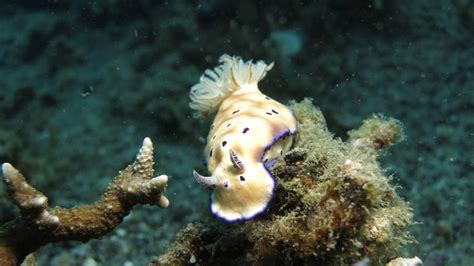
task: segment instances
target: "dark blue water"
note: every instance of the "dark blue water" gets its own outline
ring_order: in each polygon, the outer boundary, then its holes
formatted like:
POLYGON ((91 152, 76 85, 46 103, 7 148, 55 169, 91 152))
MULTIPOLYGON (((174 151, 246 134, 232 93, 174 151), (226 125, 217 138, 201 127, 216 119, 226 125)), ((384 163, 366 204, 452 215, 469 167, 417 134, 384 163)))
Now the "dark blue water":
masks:
MULTIPOLYGON (((156 172, 171 175, 167 194, 172 204, 168 210, 140 206, 134 209, 120 227, 100 240, 94 240, 85 244, 70 242, 48 245, 36 253, 39 265, 82 265, 86 261, 103 265, 144 265, 163 252, 175 238, 177 231, 188 223, 209 216, 207 192, 196 185, 190 171, 201 164, 203 141, 210 123, 193 119, 188 97, 190 87, 197 82, 204 69, 214 67, 223 53, 276 63, 261 85, 267 94, 283 102, 312 97, 325 115, 330 130, 338 137, 346 140, 348 130, 358 127, 363 119, 374 113, 381 113, 399 120, 403 123, 407 139, 387 152, 381 164, 388 173, 395 176, 392 183, 400 186, 397 192, 410 203, 417 223, 409 228, 419 243, 404 247, 402 255, 420 257, 429 265, 472 265, 474 261, 473 155, 474 117, 474 1, 393 1, 375 0, 353 1, 200 1, 133 1, 121 0, 99 1, 23 1, 0 1, 0 162, 11 162, 27 176, 31 183, 48 195, 51 205, 69 207, 97 200, 119 169, 131 163, 144 137, 149 136, 155 143, 156 172)), ((0 220, 4 222, 16 216, 15 207, 9 202, 3 182, 0 186, 0 220)))

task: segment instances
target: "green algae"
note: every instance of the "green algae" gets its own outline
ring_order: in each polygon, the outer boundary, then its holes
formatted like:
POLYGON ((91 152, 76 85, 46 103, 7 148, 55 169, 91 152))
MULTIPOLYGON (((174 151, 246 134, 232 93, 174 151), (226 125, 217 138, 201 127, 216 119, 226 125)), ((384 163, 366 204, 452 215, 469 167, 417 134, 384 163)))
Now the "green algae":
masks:
POLYGON ((182 265, 194 262, 207 265, 248 263, 258 265, 272 264, 337 265, 354 263, 366 257, 372 262, 380 264, 400 255, 400 247, 413 241, 406 228, 412 223, 412 211, 408 204, 398 196, 393 185, 388 182, 392 179, 386 176, 377 161, 378 156, 387 148, 401 140, 403 136, 401 124, 397 120, 377 115, 365 120, 359 129, 351 131, 349 140, 344 142, 334 137, 327 129, 325 120, 320 110, 314 106, 308 98, 299 103, 291 102, 290 106, 299 122, 298 133, 293 149, 282 157, 272 171, 278 181, 275 196, 267 212, 251 221, 231 224, 214 220, 190 224, 180 232, 175 243, 155 262, 164 265, 182 265))

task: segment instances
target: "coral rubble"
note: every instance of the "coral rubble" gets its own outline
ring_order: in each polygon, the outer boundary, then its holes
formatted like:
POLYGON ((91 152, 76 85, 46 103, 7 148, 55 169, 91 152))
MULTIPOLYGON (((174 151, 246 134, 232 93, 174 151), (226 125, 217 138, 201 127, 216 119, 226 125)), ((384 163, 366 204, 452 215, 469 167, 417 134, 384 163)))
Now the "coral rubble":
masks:
POLYGON ((412 211, 408 204, 396 194, 395 189, 389 182, 391 178, 385 175, 377 160, 386 148, 402 140, 404 136, 401 125, 397 120, 377 115, 364 121, 360 128, 349 132, 349 139, 345 142, 332 136, 328 130, 322 113, 307 99, 299 103, 293 102, 289 106, 294 112, 299 124, 295 147, 283 156, 272 171, 277 180, 276 194, 267 213, 251 221, 231 224, 214 220, 190 224, 180 232, 176 240, 163 255, 151 263, 162 265, 185 265, 192 261, 203 265, 238 264, 275 265, 347 265, 368 258, 375 264, 382 264, 400 255, 398 248, 414 240, 406 230, 412 221, 412 211))
POLYGON ((0 226, 0 265, 16 265, 23 261, 26 256, 48 243, 70 240, 86 241, 92 238, 99 238, 110 232, 121 223, 124 217, 128 215, 133 206, 139 204, 145 204, 156 205, 165 209, 169 204, 168 200, 162 193, 167 184, 168 178, 165 174, 153 178, 153 146, 150 138, 145 138, 134 163, 123 170, 119 174, 109 186, 107 190, 99 200, 93 203, 68 209, 58 207, 52 208, 48 206, 48 198, 42 193, 28 183, 22 174, 9 163, 4 163, 1 168, 9 195, 14 203, 19 207, 21 216, 0 226))

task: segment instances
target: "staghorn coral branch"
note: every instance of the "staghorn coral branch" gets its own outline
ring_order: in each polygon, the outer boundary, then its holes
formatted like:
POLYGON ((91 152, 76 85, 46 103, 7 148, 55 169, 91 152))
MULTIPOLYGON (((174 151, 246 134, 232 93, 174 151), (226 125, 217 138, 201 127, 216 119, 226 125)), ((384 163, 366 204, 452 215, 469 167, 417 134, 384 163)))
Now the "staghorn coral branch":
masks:
POLYGON ((48 207, 48 198, 42 193, 28 183, 22 174, 9 163, 4 163, 1 168, 9 194, 12 200, 20 209, 20 216, 13 220, 0 226, 0 265, 18 265, 28 255, 47 243, 69 240, 78 240, 84 242, 92 238, 98 238, 110 232, 121 223, 123 219, 136 204, 145 204, 156 205, 165 209, 169 204, 168 199, 162 194, 167 184, 168 178, 165 174, 153 178, 153 146, 150 138, 145 138, 134 163, 118 173, 119 174, 109 186, 107 190, 99 200, 91 204, 74 207, 69 209, 57 207, 53 208, 48 207))
POLYGON ((48 198, 42 193, 28 183, 22 174, 9 163, 4 163, 2 166, 2 170, 4 178, 10 197, 19 208, 23 219, 27 220, 34 221, 33 226, 40 228, 53 227, 58 224, 59 218, 56 216, 49 213, 48 202, 48 198))

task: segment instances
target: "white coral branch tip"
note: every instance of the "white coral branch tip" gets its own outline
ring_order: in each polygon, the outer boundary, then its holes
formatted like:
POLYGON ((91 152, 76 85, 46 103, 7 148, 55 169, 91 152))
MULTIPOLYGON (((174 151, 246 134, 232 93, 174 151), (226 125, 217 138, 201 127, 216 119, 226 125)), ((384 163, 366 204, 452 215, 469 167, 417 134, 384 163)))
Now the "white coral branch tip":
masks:
POLYGON ((55 225, 59 223, 59 217, 55 215, 49 214, 51 213, 46 210, 43 210, 40 215, 39 219, 36 221, 38 224, 49 225, 55 225))
POLYGON ((8 183, 10 183, 12 178, 13 178, 18 174, 18 170, 13 167, 10 163, 3 163, 2 166, 2 172, 5 178, 5 181, 8 183))
POLYGON ((165 196, 161 195, 159 201, 158 206, 162 208, 167 208, 169 205, 169 201, 165 196))
POLYGON ((143 144, 139 151, 139 152, 136 157, 136 160, 133 167, 133 170, 143 174, 146 172, 149 172, 151 176, 153 173, 153 146, 152 142, 150 138, 146 137, 143 141, 143 144))
POLYGON ((202 113, 210 113, 216 111, 224 99, 231 93, 247 86, 244 85, 255 85, 247 87, 257 88, 257 83, 265 77, 267 72, 272 69, 273 63, 267 65, 265 62, 261 61, 254 63, 250 60, 246 62, 239 57, 223 54, 219 60, 220 65, 214 68, 213 70, 207 69, 201 77, 200 82, 193 86, 190 91, 190 107, 202 113))
POLYGON ((164 175, 160 175, 160 176, 153 178, 141 185, 141 190, 146 191, 151 191, 156 189, 163 190, 163 189, 166 185, 168 180, 168 176, 164 175))
POLYGON ((42 207, 46 205, 47 203, 47 198, 44 196, 38 196, 34 198, 33 198, 30 203, 32 207, 42 207))

